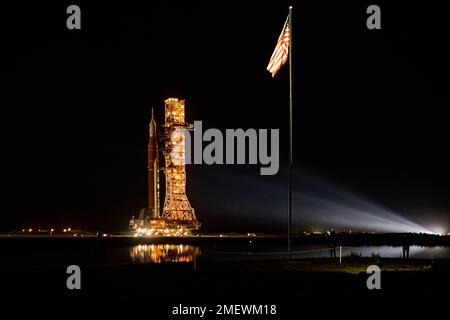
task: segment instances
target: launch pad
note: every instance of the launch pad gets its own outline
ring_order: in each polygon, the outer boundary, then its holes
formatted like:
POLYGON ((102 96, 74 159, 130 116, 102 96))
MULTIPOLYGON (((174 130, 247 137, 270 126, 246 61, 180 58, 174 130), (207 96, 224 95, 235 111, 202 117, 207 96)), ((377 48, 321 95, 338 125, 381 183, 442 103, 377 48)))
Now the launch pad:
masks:
POLYGON ((136 235, 159 236, 180 236, 189 235, 192 231, 200 229, 200 224, 196 217, 194 208, 190 205, 186 192, 185 149, 185 136, 182 130, 192 128, 191 124, 185 122, 185 101, 175 98, 165 99, 165 121, 162 132, 158 131, 153 111, 149 127, 148 160, 148 207, 141 209, 138 219, 133 216, 130 222, 130 228, 136 235), (165 198, 162 213, 160 209, 160 172, 165 174, 165 198), (162 151, 165 167, 159 166, 160 151, 159 144, 163 145, 162 151))

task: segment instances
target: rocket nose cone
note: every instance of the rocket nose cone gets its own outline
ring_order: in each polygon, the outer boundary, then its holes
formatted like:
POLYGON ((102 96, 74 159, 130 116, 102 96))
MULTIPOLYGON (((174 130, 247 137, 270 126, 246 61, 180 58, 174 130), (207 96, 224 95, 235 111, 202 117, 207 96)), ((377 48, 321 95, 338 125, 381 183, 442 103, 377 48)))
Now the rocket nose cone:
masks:
POLYGON ((152 113, 151 120, 149 125, 150 129, 150 136, 152 137, 156 135, 156 122, 154 118, 154 112, 152 107, 152 113))

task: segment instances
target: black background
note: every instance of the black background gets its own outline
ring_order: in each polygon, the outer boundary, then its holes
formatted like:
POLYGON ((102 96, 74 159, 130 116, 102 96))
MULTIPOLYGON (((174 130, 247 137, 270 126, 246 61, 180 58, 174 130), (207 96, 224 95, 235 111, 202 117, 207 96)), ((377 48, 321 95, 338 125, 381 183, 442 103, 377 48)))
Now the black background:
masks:
MULTIPOLYGON (((290 2, 277 1, 272 3, 232 1, 164 3, 98 2, 22 3, 4 7, 3 46, 7 85, 2 97, 4 198, 0 228, 6 230, 32 226, 61 227, 69 224, 81 228, 126 229, 130 216, 146 205, 146 149, 150 111, 153 106, 162 124, 163 99, 172 96, 186 99, 187 121, 202 120, 204 128, 280 128, 282 168, 277 176, 261 178, 258 166, 188 166, 188 196, 206 230, 282 230, 284 224, 274 217, 285 213, 286 194, 273 193, 272 188, 287 188, 288 69, 286 64, 273 80, 265 69, 285 20, 290 2), (66 29, 66 7, 71 4, 81 5, 83 27, 79 31, 66 29), (259 214, 260 207, 275 207, 274 216, 259 214)), ((294 156, 296 174, 295 190, 302 190, 302 172, 317 175, 353 190, 420 223, 436 223, 450 231, 448 132, 449 85, 448 14, 438 2, 299 1, 294 3, 294 156), (367 30, 366 7, 378 3, 382 12, 382 30, 367 30)))

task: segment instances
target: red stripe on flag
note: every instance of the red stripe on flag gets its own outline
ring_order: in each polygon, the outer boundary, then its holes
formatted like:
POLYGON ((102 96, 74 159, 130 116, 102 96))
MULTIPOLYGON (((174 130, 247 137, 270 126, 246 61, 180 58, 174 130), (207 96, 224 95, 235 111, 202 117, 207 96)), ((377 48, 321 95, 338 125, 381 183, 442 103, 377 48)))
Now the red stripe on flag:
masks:
POLYGON ((290 34, 287 19, 285 25, 281 33, 276 46, 266 69, 271 73, 273 78, 277 72, 286 61, 287 61, 288 57, 290 38, 290 34))

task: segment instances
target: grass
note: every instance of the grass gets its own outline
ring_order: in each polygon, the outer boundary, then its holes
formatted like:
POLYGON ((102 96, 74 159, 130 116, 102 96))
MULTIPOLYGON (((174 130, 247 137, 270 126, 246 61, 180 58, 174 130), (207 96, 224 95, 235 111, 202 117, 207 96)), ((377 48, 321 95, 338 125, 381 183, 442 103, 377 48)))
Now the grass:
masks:
POLYGON ((385 272, 422 272, 439 271, 450 272, 450 260, 409 259, 405 260, 398 258, 381 258, 376 256, 374 257, 344 257, 341 264, 338 258, 313 258, 292 260, 289 264, 286 260, 264 260, 230 261, 217 263, 204 261, 199 263, 199 270, 220 271, 273 272, 313 272, 336 273, 342 273, 353 274, 366 273, 368 265, 377 265, 385 272))
POLYGON ((296 260, 286 265, 286 270, 291 271, 304 271, 327 272, 342 272, 346 273, 357 274, 362 272, 365 273, 369 265, 377 264, 383 271, 430 271, 432 268, 430 260, 421 260, 417 259, 405 260, 394 258, 371 258, 349 257, 342 259, 342 263, 339 263, 338 259, 325 258, 296 260))

